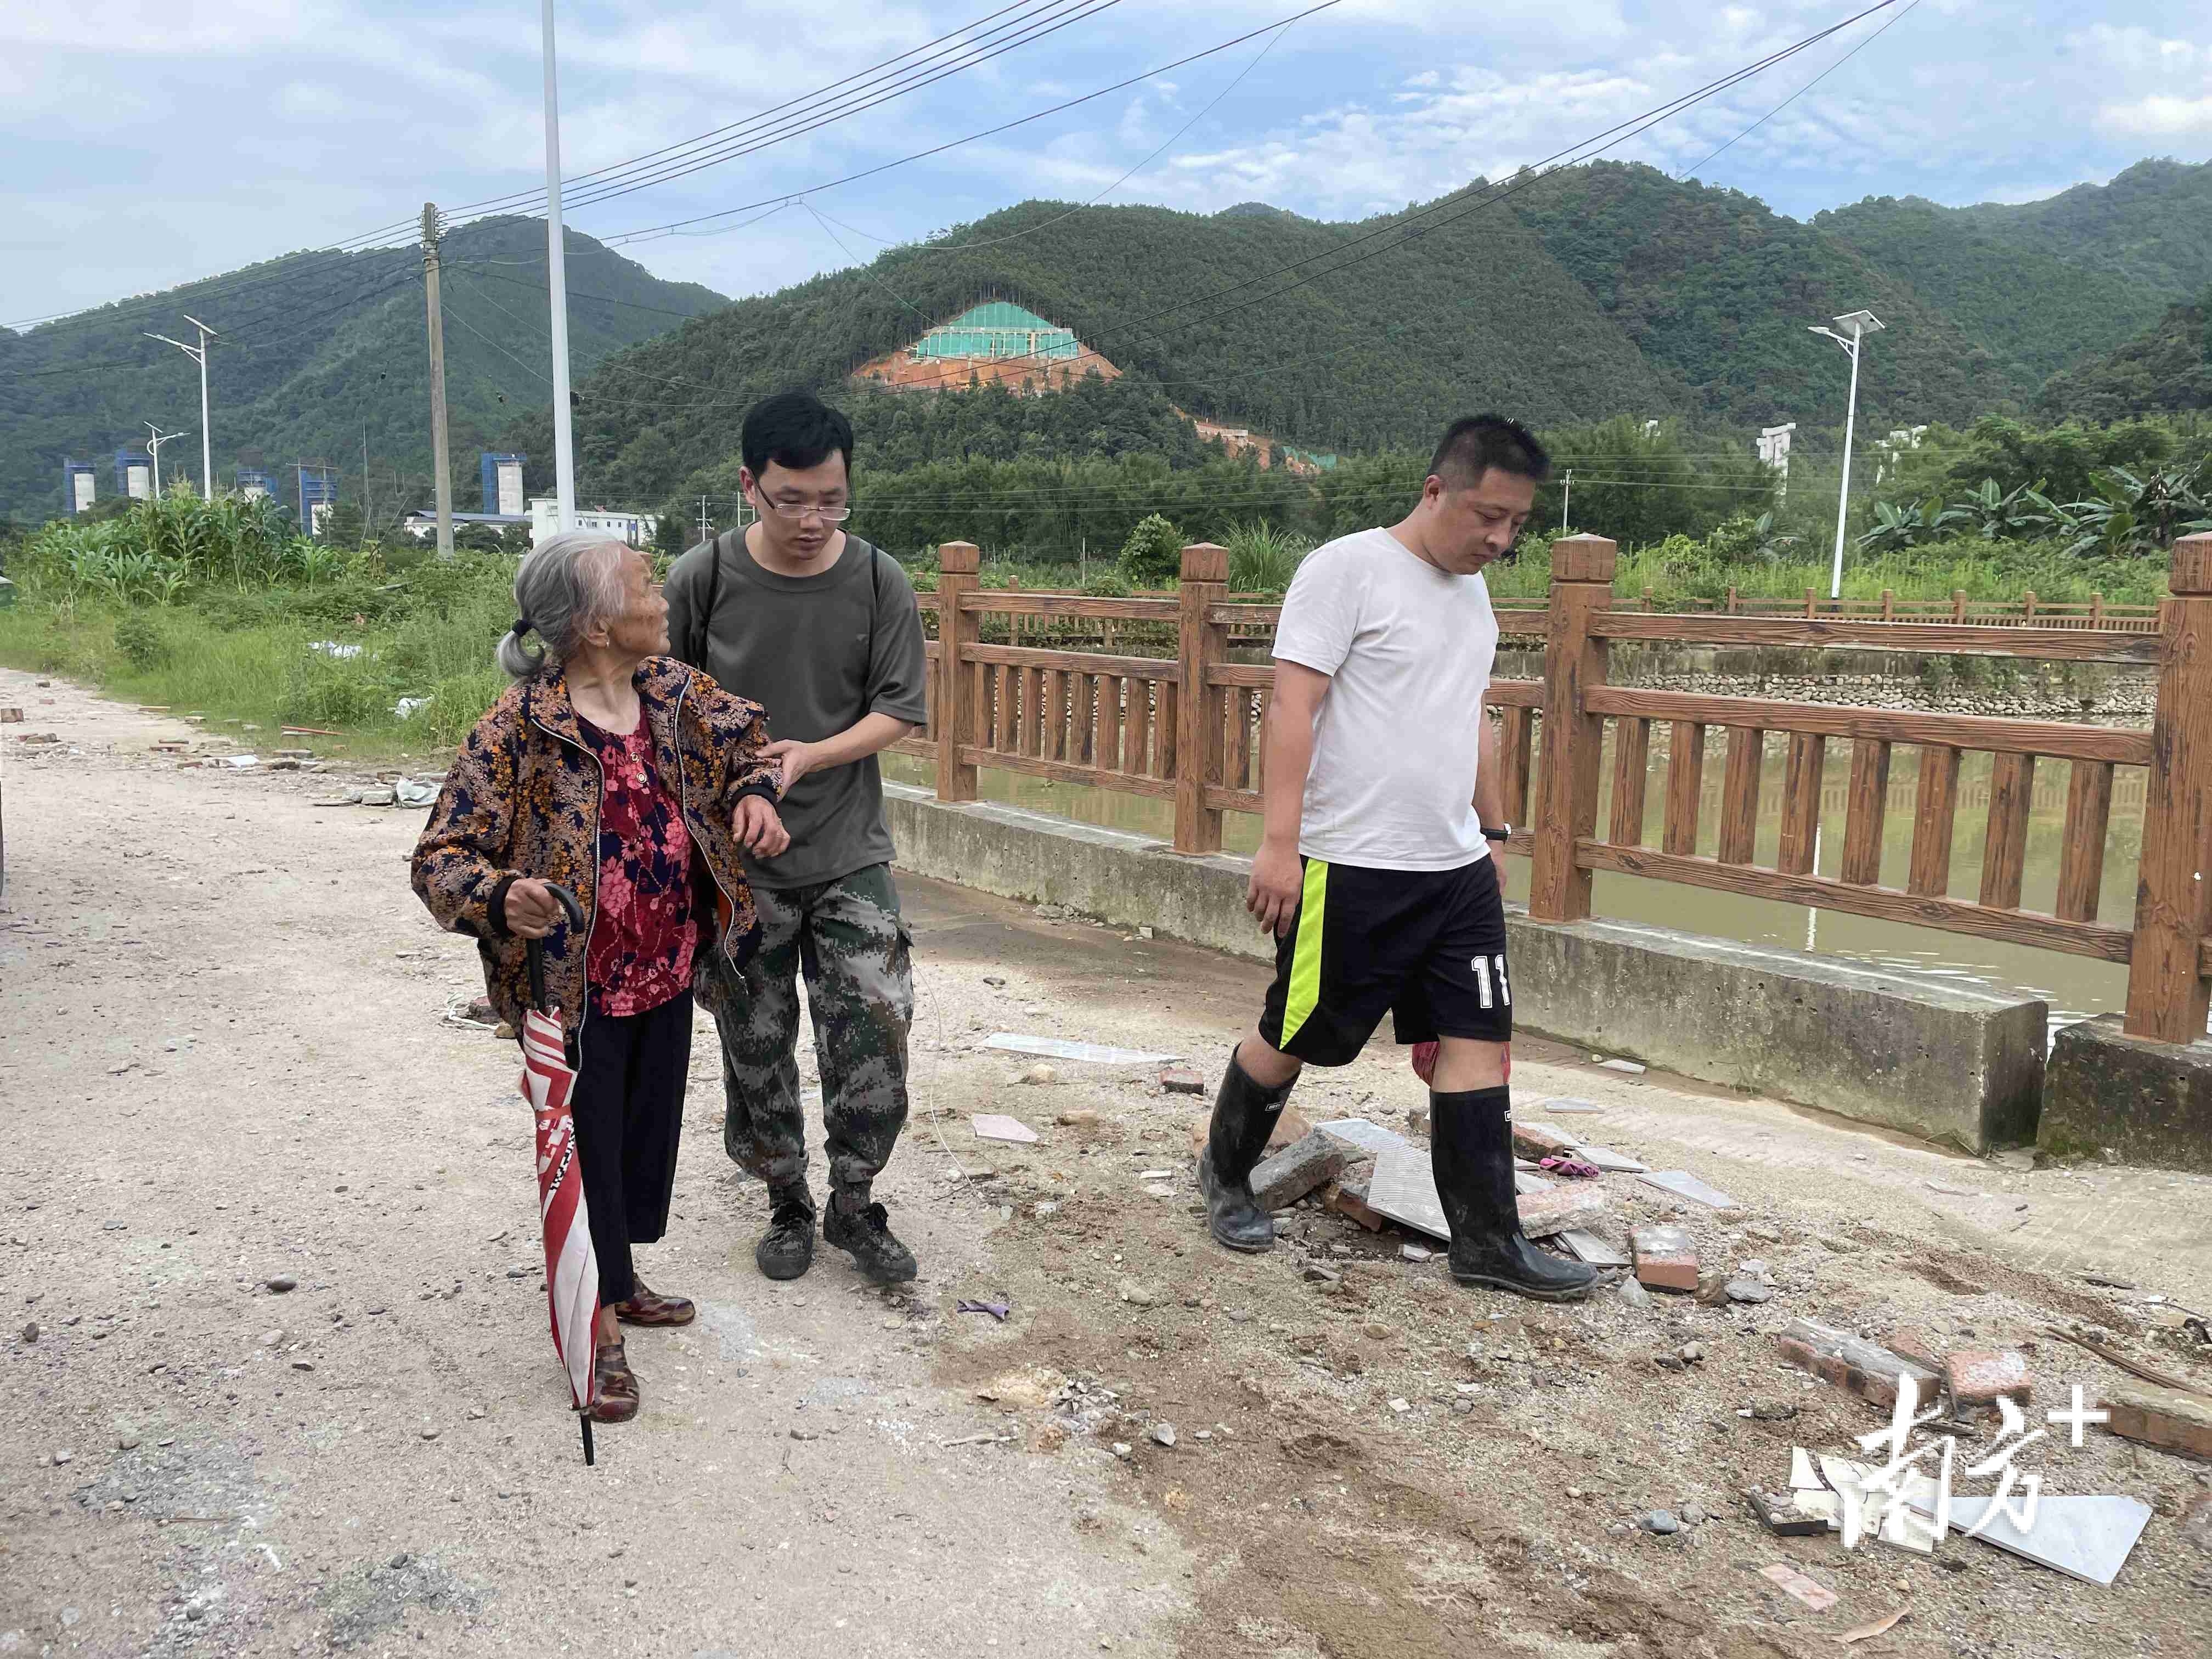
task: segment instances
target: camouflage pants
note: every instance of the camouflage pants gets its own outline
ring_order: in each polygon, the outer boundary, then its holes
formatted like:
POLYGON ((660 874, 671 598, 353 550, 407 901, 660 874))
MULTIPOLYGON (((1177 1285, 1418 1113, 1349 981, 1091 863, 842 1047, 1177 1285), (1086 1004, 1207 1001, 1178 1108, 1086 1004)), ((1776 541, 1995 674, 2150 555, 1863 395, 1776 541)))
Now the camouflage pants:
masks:
POLYGON ((754 889, 761 928, 758 948, 730 986, 717 1018, 724 1058, 726 1151, 748 1172, 775 1185, 801 1180, 808 1166, 805 1119, 795 1056, 799 1017, 798 976, 805 974, 823 1091, 823 1115, 832 1187, 864 1190, 887 1162, 908 1115, 908 1040, 914 1006, 909 940, 889 866, 877 864, 830 882, 785 890, 754 889))

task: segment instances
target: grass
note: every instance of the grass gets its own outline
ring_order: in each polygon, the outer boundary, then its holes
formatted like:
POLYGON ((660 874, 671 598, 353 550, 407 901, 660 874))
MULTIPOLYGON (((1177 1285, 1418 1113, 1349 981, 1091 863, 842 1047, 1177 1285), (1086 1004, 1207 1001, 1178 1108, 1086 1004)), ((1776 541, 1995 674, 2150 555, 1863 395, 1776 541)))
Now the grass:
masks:
POLYGON ((343 738, 314 739, 318 750, 368 759, 449 751, 508 682, 490 659, 493 646, 511 617, 511 562, 488 556, 476 569, 434 571, 423 581, 404 583, 404 603, 375 619, 331 618, 328 592, 273 587, 246 599, 204 594, 199 601, 170 605, 122 605, 108 600, 61 599, 32 582, 16 606, 0 611, 0 663, 86 682, 125 700, 259 725, 270 734, 285 724, 336 729, 343 738), (428 699, 410 719, 393 712, 402 696, 428 699), (343 657, 316 651, 316 641, 357 649, 343 657))

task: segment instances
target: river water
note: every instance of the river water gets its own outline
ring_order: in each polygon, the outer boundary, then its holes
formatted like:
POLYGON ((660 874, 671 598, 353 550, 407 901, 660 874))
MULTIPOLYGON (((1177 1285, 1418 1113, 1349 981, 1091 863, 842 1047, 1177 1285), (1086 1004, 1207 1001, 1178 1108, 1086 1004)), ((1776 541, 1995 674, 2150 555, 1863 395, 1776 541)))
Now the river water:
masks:
MULTIPOLYGON (((1758 944, 1815 951, 1866 964, 1903 969, 2029 994, 2047 1000, 2054 1025, 2123 1007, 2127 971, 2121 964, 1869 918, 1602 872, 1594 876, 1593 915, 1758 944)), ((1173 802, 984 769, 978 775, 982 796, 1082 822, 1171 838, 1173 802)), ((2116 769, 2099 921, 2124 927, 2132 919, 2146 779, 2138 767, 2116 769)), ((2069 779, 2066 763, 2045 760, 2036 767, 2022 906, 2049 912, 2054 902, 2069 779)), ((1978 894, 1992 757, 1970 753, 1962 757, 1949 892, 1969 900, 1978 894)), ((1899 745, 1893 752, 1885 827, 1883 884, 1903 887, 1912 838, 1919 751, 1899 745)), ((1818 871, 1832 877, 1840 871, 1850 745, 1829 744, 1823 784, 1818 871)), ((1776 735, 1765 750, 1755 862, 1771 866, 1778 842, 1784 741, 1776 735)), ((1715 850, 1725 741, 1708 741, 1698 851, 1715 850)), ((1644 845, 1658 846, 1665 793, 1664 724, 1653 723, 1644 845)), ((1224 818, 1224 846, 1248 854, 1258 845, 1259 818, 1232 812, 1224 818)), ((885 775, 927 787, 934 781, 930 763, 912 757, 886 756, 885 775)), ((1502 860, 1509 898, 1526 900, 1529 861, 1512 856, 1502 860)), ((1601 803, 1600 828, 1608 821, 1609 800, 1601 803)), ((1604 775, 1610 796, 1610 738, 1604 775)))

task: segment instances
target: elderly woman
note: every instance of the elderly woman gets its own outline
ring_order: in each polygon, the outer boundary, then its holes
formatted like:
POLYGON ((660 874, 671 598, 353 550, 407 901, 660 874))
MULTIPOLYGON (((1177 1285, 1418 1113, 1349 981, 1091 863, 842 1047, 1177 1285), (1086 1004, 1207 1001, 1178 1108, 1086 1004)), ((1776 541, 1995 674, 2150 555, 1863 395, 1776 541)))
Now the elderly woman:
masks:
POLYGON ((652 1292, 635 1275, 631 1247, 662 1238, 672 1191, 696 990, 711 1007, 720 978, 706 971, 714 951, 741 964, 753 947, 757 920, 738 851, 770 857, 787 849, 763 709, 667 655, 666 605, 643 555, 593 532, 554 535, 522 561, 514 586, 520 617, 496 655, 514 681, 465 740, 413 856, 413 886, 443 927, 476 937, 494 1007, 519 1032, 527 992, 526 941, 543 940, 547 1000, 558 1007, 578 1073, 571 1105, 600 1284, 595 1358, 598 1421, 628 1421, 640 1408, 638 1382, 628 1364, 619 1325, 678 1325, 694 1318, 690 1302, 652 1292), (580 937, 568 927, 548 882, 572 890, 588 921, 580 937), (523 641, 533 631, 544 645, 533 653, 523 641))

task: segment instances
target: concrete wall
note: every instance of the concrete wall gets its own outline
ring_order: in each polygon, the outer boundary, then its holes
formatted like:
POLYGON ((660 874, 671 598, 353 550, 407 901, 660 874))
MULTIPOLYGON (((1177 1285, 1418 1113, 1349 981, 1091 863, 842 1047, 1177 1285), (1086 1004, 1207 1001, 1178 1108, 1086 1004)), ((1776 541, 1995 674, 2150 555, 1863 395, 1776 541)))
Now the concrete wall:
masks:
POLYGON ((2111 1152, 2126 1163, 2212 1173, 2212 1040, 2175 1046, 2125 1036, 2116 1015, 2065 1027, 2054 1041, 2039 1144, 2059 1157, 2111 1152))
MULTIPOLYGON (((2043 1079, 2046 1005, 1815 957, 1619 922, 1537 923, 1514 909, 1508 919, 1517 1020, 1524 1028, 1706 1080, 1739 1085, 1976 1152, 2033 1139, 2043 1079)), ((1062 905, 1127 927, 1147 924, 1161 933, 1254 958, 1273 955, 1243 906, 1248 862, 1232 855, 1182 858, 1146 836, 1081 824, 997 803, 946 805, 920 788, 887 783, 885 796, 902 868, 1010 897, 1062 905)))

